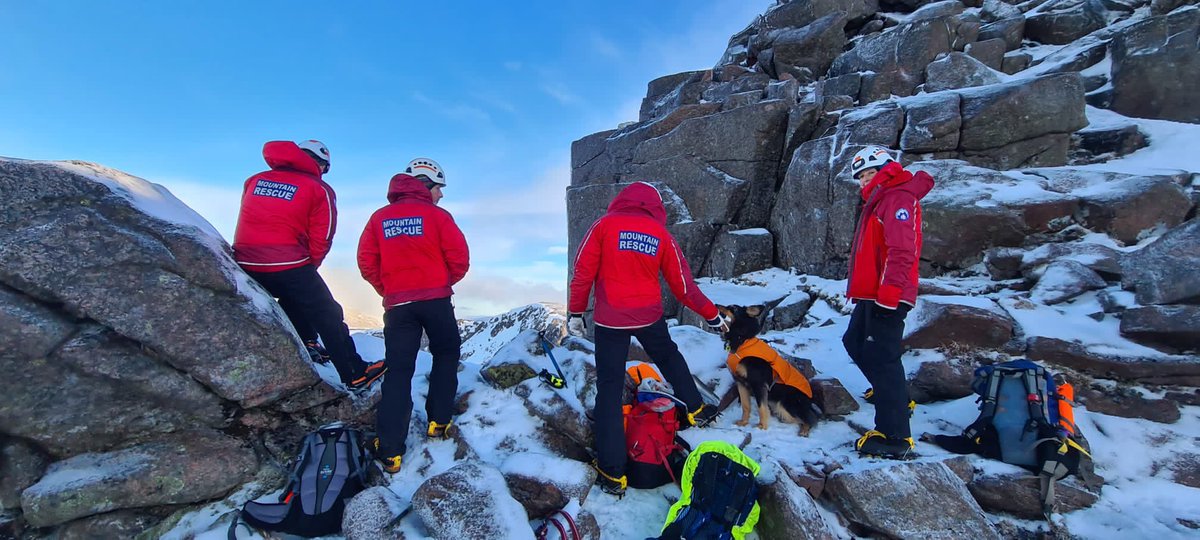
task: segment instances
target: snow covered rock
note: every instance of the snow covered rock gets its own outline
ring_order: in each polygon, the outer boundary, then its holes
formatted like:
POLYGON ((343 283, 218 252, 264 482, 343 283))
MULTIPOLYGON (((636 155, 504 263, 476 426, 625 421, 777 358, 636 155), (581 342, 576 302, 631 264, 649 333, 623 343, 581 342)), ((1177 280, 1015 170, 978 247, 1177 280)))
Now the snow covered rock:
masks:
POLYGON ((306 354, 280 308, 236 266, 219 234, 210 225, 161 187, 106 167, 79 162, 40 162, 0 159, 0 190, 7 195, 0 202, 0 283, 72 320, 91 319, 155 353, 152 361, 190 376, 219 397, 249 406, 269 403, 318 381, 306 354))
POLYGON ((700 275, 728 279, 747 273, 765 269, 771 267, 774 242, 771 233, 765 228, 724 231, 718 234, 700 275))
POLYGON ((712 70, 685 72, 661 77, 652 81, 648 85, 647 95, 642 101, 639 117, 639 122, 647 122, 667 115, 683 106, 699 104, 702 94, 712 83, 713 74, 712 70))
POLYGON ((769 47, 772 52, 772 64, 768 68, 777 79, 785 73, 790 74, 802 83, 810 82, 827 71, 834 60, 845 47, 846 37, 843 31, 847 21, 844 13, 836 12, 825 16, 803 27, 785 30, 771 33, 769 47))
POLYGON ((1071 133, 1087 125, 1082 81, 1077 73, 1065 73, 974 88, 958 91, 962 97, 960 146, 966 159, 977 165, 1006 169, 1040 165, 1053 166, 1065 164, 1071 133))
POLYGON ((1200 306, 1190 305, 1153 305, 1133 308, 1123 311, 1120 328, 1121 334, 1141 342, 1163 345, 1185 351, 1200 352, 1200 306))
POLYGON ((59 540, 85 540, 105 538, 135 538, 155 525, 161 518, 155 514, 130 510, 122 510, 113 512, 91 516, 70 522, 57 529, 55 537, 59 540))
POLYGON ((1106 282, 1095 272, 1078 262, 1070 260, 1060 260, 1049 264, 1040 277, 1030 294, 1031 299, 1049 305, 1060 303, 1070 300, 1088 291, 1105 288, 1106 282))
POLYGON ((525 509, 530 519, 542 518, 555 510, 561 509, 571 500, 577 501, 581 504, 586 501, 591 487, 595 482, 597 472, 585 463, 550 455, 527 453, 513 455, 504 461, 500 469, 513 496, 525 509))
POLYGON ((1000 74, 994 72, 999 72, 1002 68, 1007 46, 1003 38, 992 38, 994 39, 982 40, 974 43, 968 44, 965 50, 966 54, 980 62, 990 69, 994 71, 991 75, 995 76, 998 82, 1000 78, 1000 74))
POLYGON ((1081 198, 1080 219, 1083 225, 1095 231, 1104 232, 1126 244, 1135 244, 1153 229, 1160 226, 1171 228, 1180 224, 1188 214, 1193 205, 1189 195, 1172 176, 1132 176, 1074 191, 1081 198))
POLYGON ((972 394, 973 390, 971 386, 974 378, 974 372, 975 366, 953 361, 923 362, 917 372, 909 382, 909 388, 910 398, 916 402, 922 404, 937 401, 958 399, 972 394))
POLYGON ((1039 9, 1036 13, 1027 13, 1025 34, 1028 39, 1042 43, 1060 45, 1070 43, 1092 32, 1102 28, 1107 24, 1106 10, 1100 0, 1068 0, 1055 3, 1050 9, 1044 10, 1039 9))
POLYGON ((37 449, 17 439, 0 440, 0 511, 20 508, 20 494, 24 490, 38 481, 50 460, 40 454, 37 449))
POLYGON ((575 443, 584 447, 590 447, 593 439, 592 423, 587 419, 584 412, 576 408, 560 393, 551 391, 547 385, 537 379, 523 382, 514 388, 515 394, 520 398, 531 415, 542 420, 548 429, 561 433, 575 443))
POLYGON ((396 538, 398 533, 393 526, 399 517, 401 502, 392 491, 385 487, 377 486, 363 491, 351 498, 345 505, 342 522, 342 533, 347 540, 373 540, 385 538, 396 538))
POLYGON ((441 474, 431 477, 420 486, 413 495, 413 509, 433 537, 440 540, 457 540, 465 538, 507 538, 512 539, 533 538, 533 532, 528 523, 525 511, 509 492, 499 470, 489 464, 468 460, 441 474))
MULTIPOLYGON (((1017 18, 1024 20, 1024 15, 1020 9, 1008 2, 1001 0, 983 0, 980 11, 980 17, 983 22, 988 23, 993 23, 1003 20, 1011 20, 1017 18)), ((980 39, 989 39, 984 37, 986 26, 981 30, 980 39)))
MULTIPOLYGON (((1000 18, 981 27, 979 38, 981 41, 995 39, 1003 39, 1006 46, 1006 51, 1013 51, 1020 48, 1024 35, 1025 19, 1018 11, 1016 16, 1000 18)), ((985 0, 985 7, 990 3, 1009 6, 999 0, 985 0)))
POLYGON ((1137 381, 1147 384, 1168 384, 1186 386, 1200 386, 1200 357, 1188 356, 1175 356, 1143 357, 1109 354, 1093 351, 1082 345, 1054 338, 1037 336, 1028 339, 1027 357, 1032 360, 1051 363, 1077 370, 1098 378, 1137 381))
POLYGON ((906 116, 899 143, 906 152, 920 153, 933 152, 949 152, 957 150, 961 125, 960 107, 961 99, 957 93, 940 94, 938 99, 914 99, 904 102, 906 116))
POLYGON ((940 0, 922 6, 912 13, 908 15, 906 22, 910 23, 925 20, 935 19, 962 14, 965 8, 962 2, 958 0, 940 0))
POLYGON ((857 72, 873 72, 887 75, 891 93, 900 96, 912 95, 916 87, 924 81, 925 67, 940 54, 962 49, 965 44, 973 41, 979 30, 979 23, 966 23, 959 17, 945 17, 938 19, 926 20, 900 25, 881 33, 865 37, 853 48, 835 59, 829 71, 831 77, 857 72))
POLYGON ((781 330, 799 327, 804 323, 806 316, 814 301, 813 295, 803 291, 795 291, 770 310, 767 316, 767 323, 763 325, 765 330, 781 330))
POLYGON ((825 416, 843 416, 859 410, 860 406, 855 398, 845 388, 840 381, 834 378, 813 378, 809 380, 814 392, 814 400, 825 416))
POLYGON ((758 501, 761 509, 760 520, 754 531, 764 540, 831 539, 837 538, 821 513, 813 497, 786 474, 777 474, 775 482, 761 486, 758 497, 758 501))
POLYGON ((1175 456, 1170 461, 1165 464, 1164 468, 1171 471, 1172 475, 1172 481, 1179 484, 1200 489, 1200 454, 1192 453, 1187 453, 1175 456))
POLYGON ((907 318, 904 341, 905 347, 927 349, 957 345, 980 349, 1000 349, 1012 339, 1015 323, 995 302, 984 298, 940 296, 920 296, 916 307, 907 318))
POLYGON ((1090 126, 1079 131, 1073 135, 1073 145, 1078 159, 1085 157, 1088 162, 1095 161, 1104 161, 1109 159, 1126 155, 1145 147, 1149 144, 1146 138, 1134 123, 1128 124, 1090 126))
POLYGON ((22 493, 21 504, 25 519, 35 527, 52 526, 82 517, 120 509, 190 503, 221 497, 253 476, 258 464, 253 452, 234 439, 211 433, 181 435, 104 454, 83 454, 52 464, 41 479, 22 493))
MULTIPOLYGON (((1033 520, 1043 519, 1041 507, 1039 481, 1037 476, 1026 472, 1015 472, 1010 474, 993 474, 981 475, 968 483, 968 489, 979 505, 987 511, 1010 514, 1019 518, 1033 520)), ((1056 482, 1055 489, 1054 512, 1059 513, 1066 513, 1090 507, 1098 501, 1099 496, 1082 484, 1073 476, 1056 482)))
POLYGON ((1112 109, 1124 115, 1146 118, 1155 118, 1194 123, 1200 122, 1200 102, 1194 98, 1195 89, 1200 87, 1200 56, 1197 52, 1197 41, 1200 36, 1200 8, 1190 7, 1165 15, 1144 19, 1122 30, 1112 41, 1112 109))
POLYGON ((930 92, 996 84, 1002 81, 1000 77, 990 68, 979 60, 966 54, 953 52, 940 59, 930 63, 927 67, 925 87, 926 92, 930 92))
POLYGON ((1200 303, 1200 273, 1195 270, 1200 267, 1200 219, 1194 218, 1186 223, 1173 229, 1148 245, 1129 255, 1125 260, 1124 287, 1135 290, 1138 304, 1200 303))
POLYGON ((1119 279, 1123 272, 1122 262, 1123 258, 1121 253, 1106 245, 1088 242, 1074 242, 1072 243, 1056 243, 1046 244, 1031 251, 1021 253, 1018 269, 1028 278, 1037 278, 1044 270, 1043 266, 1060 260, 1067 260, 1079 263, 1106 279, 1119 279))
POLYGON ((1148 399, 1132 388, 1096 384, 1078 391, 1077 399, 1088 411, 1126 418, 1139 418, 1162 423, 1174 423, 1182 417, 1178 404, 1168 399, 1148 399))
POLYGON ((942 463, 919 462, 915 463, 888 463, 881 466, 839 470, 830 476, 827 491, 833 503, 850 522, 869 531, 895 538, 1000 538, 961 479, 942 463))

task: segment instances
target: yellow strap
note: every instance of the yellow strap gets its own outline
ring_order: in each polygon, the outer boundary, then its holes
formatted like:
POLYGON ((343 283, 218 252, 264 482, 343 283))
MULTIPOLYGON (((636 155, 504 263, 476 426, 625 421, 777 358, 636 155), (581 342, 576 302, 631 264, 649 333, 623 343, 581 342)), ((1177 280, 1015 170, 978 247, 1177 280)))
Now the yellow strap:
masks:
POLYGON ((1091 454, 1080 445, 1073 440, 1068 438, 1064 446, 1068 445, 1075 448, 1088 457, 1092 458, 1091 454))

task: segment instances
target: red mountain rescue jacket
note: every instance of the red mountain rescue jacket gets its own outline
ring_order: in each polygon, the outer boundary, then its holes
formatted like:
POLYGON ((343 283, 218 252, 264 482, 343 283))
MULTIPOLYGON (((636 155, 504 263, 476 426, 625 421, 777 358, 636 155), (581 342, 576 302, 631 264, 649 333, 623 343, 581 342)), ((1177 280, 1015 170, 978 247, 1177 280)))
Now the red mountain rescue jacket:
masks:
POLYGON ((315 160, 290 141, 271 141, 263 146, 263 156, 270 170, 252 176, 245 182, 233 246, 235 260, 249 272, 277 272, 311 264, 318 268, 329 251, 336 229, 336 193, 321 178, 320 168, 315 160))
POLYGON ((738 349, 730 354, 727 359, 727 365, 731 372, 735 372, 737 367, 745 357, 756 357, 767 361, 771 366, 776 383, 790 386, 799 390, 811 399, 813 395, 809 381, 793 366, 766 343, 757 338, 749 338, 738 349))
POLYGON ((917 297, 919 259, 922 242, 922 218, 920 201, 933 187, 934 179, 925 172, 910 173, 902 168, 899 163, 893 162, 884 166, 861 192, 866 202, 857 229, 851 256, 847 297, 857 300, 871 300, 884 307, 895 310, 901 302, 913 306, 917 297))
POLYGON ((464 277, 469 267, 469 253, 465 237, 448 212, 433 204, 431 194, 422 181, 403 173, 394 176, 389 182, 388 199, 390 204, 376 211, 369 220, 360 238, 357 259, 361 274, 383 298, 384 309, 411 302, 450 297, 453 293, 452 286, 464 277))
POLYGON ((607 213, 593 224, 584 237, 574 263, 574 273, 570 286, 568 307, 571 313, 583 313, 587 308, 589 294, 595 285, 594 323, 605 327, 622 329, 641 328, 654 323, 664 316, 659 278, 661 274, 676 297, 686 306, 708 320, 718 317, 717 309, 696 285, 689 267, 677 243, 666 228, 666 212, 657 189, 643 182, 636 182, 623 189, 608 207, 607 213))

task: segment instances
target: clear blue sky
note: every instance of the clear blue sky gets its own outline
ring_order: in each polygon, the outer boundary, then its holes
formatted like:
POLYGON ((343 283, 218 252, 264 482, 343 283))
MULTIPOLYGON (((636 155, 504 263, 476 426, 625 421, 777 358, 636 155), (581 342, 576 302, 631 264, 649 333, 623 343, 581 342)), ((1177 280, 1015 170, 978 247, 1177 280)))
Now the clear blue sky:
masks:
POLYGON ((32 2, 0 0, 0 155, 34 159, 76 159, 98 162, 165 185, 231 239, 242 181, 264 167, 260 149, 265 140, 318 138, 330 146, 333 167, 326 179, 338 191, 340 216, 334 250, 321 272, 349 310, 381 314, 375 293, 359 277, 353 258, 358 236, 369 214, 384 203, 387 179, 417 155, 432 157, 446 168, 448 184, 442 205, 456 215, 472 249, 472 273, 455 289, 460 315, 492 314, 533 301, 565 302, 566 250, 565 188, 569 182, 570 141, 635 119, 648 80, 679 71, 712 67, 730 38, 773 2, 766 0, 487 2, 32 2))

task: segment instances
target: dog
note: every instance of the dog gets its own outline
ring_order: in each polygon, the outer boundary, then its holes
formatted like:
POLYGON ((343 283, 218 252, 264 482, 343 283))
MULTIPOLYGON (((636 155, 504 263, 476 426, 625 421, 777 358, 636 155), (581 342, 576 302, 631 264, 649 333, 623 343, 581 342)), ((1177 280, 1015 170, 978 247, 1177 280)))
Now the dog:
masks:
MULTIPOLYGON (((722 336, 730 353, 727 363, 736 384, 738 398, 742 408, 742 419, 735 424, 743 427, 749 424, 751 413, 751 395, 757 403, 760 429, 768 429, 771 410, 784 422, 799 425, 799 435, 805 438, 820 419, 814 407, 812 387, 803 375, 768 345, 756 337, 761 329, 758 317, 763 311, 758 306, 745 307, 733 305, 717 307, 730 326, 722 336)), ((722 409, 730 404, 733 398, 731 392, 721 404, 722 409)))

